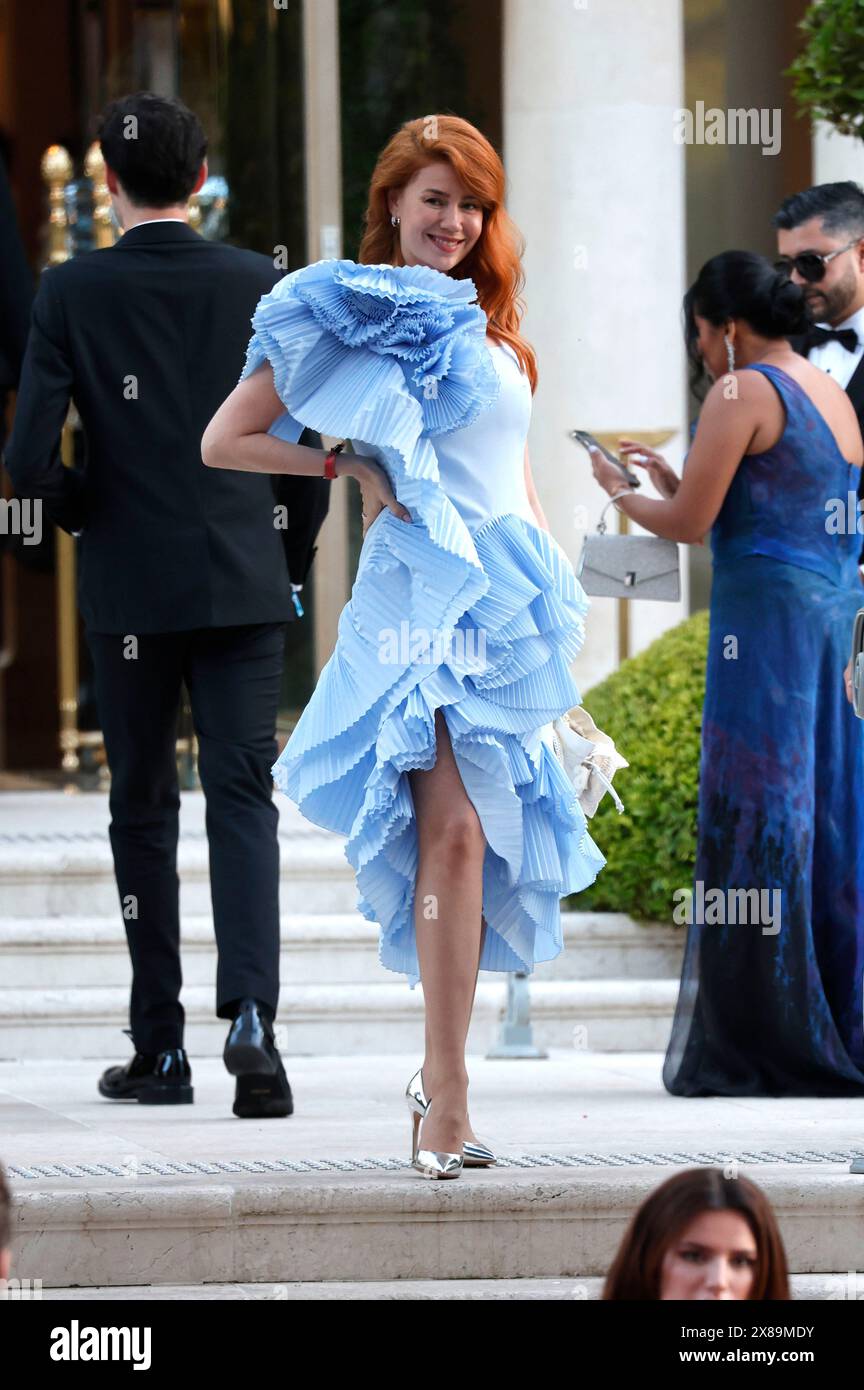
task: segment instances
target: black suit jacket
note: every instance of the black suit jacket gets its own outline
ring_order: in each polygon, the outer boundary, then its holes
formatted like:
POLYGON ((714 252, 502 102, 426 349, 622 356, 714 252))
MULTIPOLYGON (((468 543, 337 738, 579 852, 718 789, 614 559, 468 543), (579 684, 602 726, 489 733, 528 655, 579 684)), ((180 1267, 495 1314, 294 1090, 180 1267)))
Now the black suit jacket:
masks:
MULTIPOLYGON (((852 377, 845 388, 852 402, 864 435, 864 357, 862 357, 852 377)), ((789 338, 790 344, 794 350, 805 357, 809 357, 809 351, 805 334, 789 338)))
POLYGON ((863 356, 847 386, 846 390, 855 408, 861 428, 864 435, 864 358, 863 356))
POLYGON ((200 438, 216 410, 238 382, 251 332, 250 320, 259 299, 280 277, 267 257, 204 239, 183 222, 159 221, 133 226, 114 246, 86 254, 43 272, 34 306, 6 463, 18 495, 42 499, 49 518, 68 531, 79 531, 79 602, 86 625, 96 631, 142 633, 295 619, 290 582, 304 583, 316 551, 314 542, 328 509, 330 481, 318 477, 278 476, 209 468, 201 460, 200 438), (81 417, 87 444, 86 468, 68 469, 59 460, 59 438, 71 396, 81 417), (287 530, 274 525, 275 505, 285 506, 287 530))
MULTIPOLYGON (((845 389, 855 409, 861 431, 864 437, 864 358, 863 356, 845 389)), ((790 343, 794 350, 804 356, 809 357, 805 336, 790 337, 790 343)), ((860 469, 858 496, 864 503, 864 469, 860 469)), ((864 543, 859 558, 859 563, 864 565, 864 543)))

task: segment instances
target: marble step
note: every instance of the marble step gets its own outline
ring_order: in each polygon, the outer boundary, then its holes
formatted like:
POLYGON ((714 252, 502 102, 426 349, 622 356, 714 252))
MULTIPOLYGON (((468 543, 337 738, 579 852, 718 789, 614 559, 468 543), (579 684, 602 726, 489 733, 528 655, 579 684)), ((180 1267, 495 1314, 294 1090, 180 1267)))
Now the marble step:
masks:
MULTIPOLYGON (((14 1274, 20 1279, 39 1279, 44 1287, 129 1288, 136 1285, 269 1284, 291 1286, 335 1280, 373 1285, 405 1280, 567 1280, 571 1298, 589 1298, 607 1269, 633 1211, 658 1182, 658 1169, 651 1166, 612 1169, 474 1170, 448 1182, 429 1182, 407 1166, 403 1172, 323 1174, 164 1179, 33 1180, 18 1183, 13 1215, 14 1274)), ((791 1270, 800 1277, 858 1270, 864 1242, 864 1201, 861 1182, 836 1166, 793 1167, 762 1164, 752 1172, 776 1211, 791 1270)))
MULTIPOLYGON (((88 831, 77 838, 71 831, 67 834, 53 833, 25 837, 7 833, 0 840, 0 919, 76 917, 117 919, 120 909, 108 837, 88 831)), ((290 836, 280 836, 280 888, 283 911, 300 908, 309 913, 346 913, 356 909, 357 894, 354 874, 344 855, 342 838, 319 831, 297 831, 290 836)), ((211 910, 208 843, 202 832, 181 834, 177 857, 182 915, 208 915, 211 910)))
MULTIPOLYGON (((195 1285, 159 1285, 42 1288, 39 1296, 45 1301, 81 1302, 118 1301, 443 1301, 549 1301, 600 1300, 604 1280, 598 1276, 579 1280, 550 1278, 484 1279, 412 1279, 376 1281, 336 1281, 281 1283, 211 1283, 195 1285)), ((832 1300, 864 1302, 864 1278, 848 1274, 830 1273, 791 1275, 789 1279, 794 1301, 832 1300)), ((10 1298, 17 1296, 13 1287, 10 1298)))
MULTIPOLYGON (((0 979, 7 988, 38 989, 129 987, 131 974, 125 933, 118 912, 110 917, 87 916, 21 917, 0 920, 0 979)), ((684 933, 656 923, 637 923, 622 913, 562 913, 564 949, 554 960, 539 964, 533 975, 536 980, 669 979, 679 974, 684 933)), ((378 959, 379 927, 356 913, 309 913, 282 916, 281 979, 292 984, 381 983, 385 973, 378 959)), ((210 986, 215 978, 216 953, 212 916, 184 916, 181 927, 183 978, 187 986, 210 986)))
MULTIPOLYGON (((411 991, 401 975, 389 983, 283 984, 276 1040, 286 1056, 364 1054, 422 1051, 424 1032, 422 985, 411 991)), ((536 1045, 605 1052, 663 1052, 667 1044, 678 987, 678 978, 645 980, 531 980, 529 997, 536 1045)), ((123 1059, 129 1047, 120 1030, 128 1026, 128 991, 123 987, 14 988, 0 987, 0 1059, 79 1058, 123 1059)), ((227 1025, 213 1016, 213 986, 188 986, 181 995, 186 1014, 185 1046, 193 1056, 221 1056, 227 1025)), ((497 1041, 506 1005, 506 976, 493 975, 478 982, 467 1050, 484 1053, 497 1041)))

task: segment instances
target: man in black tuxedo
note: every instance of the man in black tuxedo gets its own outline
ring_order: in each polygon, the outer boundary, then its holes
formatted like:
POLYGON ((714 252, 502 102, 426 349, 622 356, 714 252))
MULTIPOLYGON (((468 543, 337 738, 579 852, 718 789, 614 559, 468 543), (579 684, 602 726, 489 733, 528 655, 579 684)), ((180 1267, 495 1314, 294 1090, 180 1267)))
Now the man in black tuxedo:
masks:
MULTIPOLYGON (((802 287, 814 325, 804 337, 791 339, 792 346, 817 366, 831 374, 848 393, 864 434, 864 190, 854 182, 846 181, 815 186, 786 198, 772 220, 778 231, 779 266, 787 270, 791 279, 802 287)), ((864 469, 857 494, 864 501, 864 469)), ((864 566, 864 546, 859 559, 864 566)))
POLYGON ((279 854, 271 772, 287 623, 295 618, 296 592, 308 575, 329 501, 326 479, 209 469, 201 462, 201 435, 242 371, 255 306, 281 276, 267 257, 203 239, 188 226, 188 199, 206 178, 206 139, 195 115, 179 102, 142 92, 109 105, 98 130, 115 212, 125 232, 115 244, 44 271, 36 299, 6 463, 19 495, 42 499, 49 518, 79 538, 79 601, 92 658, 101 726, 112 777, 110 839, 133 970, 130 1019, 134 1058, 103 1073, 98 1089, 105 1097, 159 1103, 192 1101, 191 1070, 183 1045, 176 854, 180 802, 174 746, 182 682, 187 685, 199 747, 199 772, 206 799, 212 901, 218 954, 216 1015, 232 1021, 223 1057, 237 1079, 234 1114, 252 1117, 292 1113, 292 1095, 273 1037, 279 985, 279 854), (87 437, 87 464, 82 471, 62 466, 57 445, 71 396, 87 437))

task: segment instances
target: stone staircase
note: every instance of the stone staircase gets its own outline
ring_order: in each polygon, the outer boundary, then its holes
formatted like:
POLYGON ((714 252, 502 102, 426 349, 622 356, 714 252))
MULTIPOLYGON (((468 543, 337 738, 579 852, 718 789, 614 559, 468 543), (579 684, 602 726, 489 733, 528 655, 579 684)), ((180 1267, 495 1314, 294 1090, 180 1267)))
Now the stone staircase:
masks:
MULTIPOLYGON (((207 1284, 315 1284, 325 1281, 363 1282, 551 1279, 568 1281, 570 1298, 595 1298, 632 1212, 667 1173, 654 1168, 519 1174, 478 1170, 453 1182, 424 1182, 417 1174, 296 1174, 278 1181, 259 1178, 155 1184, 91 1181, 74 1189, 53 1184, 19 1191, 15 1271, 19 1278, 39 1278, 47 1287, 207 1284)), ((791 1269, 798 1275, 823 1275, 821 1296, 837 1296, 844 1280, 823 1278, 827 1272, 859 1269, 864 1236, 863 1184, 815 1167, 792 1175, 777 1167, 751 1172, 769 1196, 780 1221, 791 1269)), ((858 1279, 856 1296, 864 1296, 864 1282, 858 1279)))
POLYGON ((426 1183, 408 1164, 410 1121, 401 1095, 418 1053, 288 1059, 295 1114, 282 1121, 240 1122, 229 1113, 233 1084, 218 1059, 193 1061, 195 1105, 161 1108, 106 1104, 95 1092, 99 1064, 92 1061, 0 1063, 0 1150, 15 1197, 13 1253, 15 1276, 68 1292, 125 1290, 124 1297, 190 1296, 308 1299, 320 1284, 324 1298, 595 1298, 630 1215, 650 1191, 678 1167, 733 1164, 766 1191, 778 1216, 798 1298, 864 1299, 864 1179, 849 1174, 849 1158, 864 1149, 856 1101, 680 1100, 663 1092, 658 1055, 551 1050, 545 1060, 469 1059, 472 1118, 499 1156, 498 1168, 468 1170, 454 1183, 426 1183))
POLYGON ((215 959, 201 796, 183 793, 180 863, 185 1004, 196 1104, 158 1109, 102 1102, 94 1085, 103 1061, 125 1058, 129 967, 107 836, 107 798, 31 792, 0 795, 0 1152, 14 1194, 13 1275, 40 1282, 48 1298, 149 1298, 534 1300, 595 1299, 628 1219, 643 1197, 678 1167, 733 1161, 765 1190, 777 1209, 798 1299, 864 1299, 864 1179, 848 1172, 864 1141, 855 1101, 680 1100, 664 1093, 659 1073, 677 991, 682 935, 612 914, 564 914, 565 950, 530 977, 531 1017, 545 1060, 490 1060, 504 1012, 507 989, 501 975, 481 975, 469 1044, 472 1119, 502 1158, 498 1168, 466 1171, 456 1183, 426 1183, 407 1163, 409 1124, 401 1092, 423 1051, 422 993, 380 967, 377 928, 356 914, 354 881, 339 838, 310 828, 283 797, 279 802, 283 909, 280 1041, 295 1096, 295 1114, 285 1121, 237 1121, 229 1111, 234 1085, 220 1061, 226 1026, 212 1017, 215 959))
MULTIPOLYGON (((72 798, 53 793, 7 794, 0 804, 0 1057, 116 1057, 126 1046, 118 1031, 128 1025, 129 962, 107 834, 107 798, 97 794, 72 798)), ((279 1044, 291 1055, 412 1050, 422 1042, 422 987, 410 991, 405 977, 385 970, 378 961, 378 927, 355 912, 356 889, 339 837, 311 828, 284 797, 280 800, 282 934, 279 1044)), ((564 915, 565 950, 531 976, 530 995, 536 1042, 543 1047, 575 1046, 604 1051, 662 1050, 666 1045, 677 988, 682 937, 674 928, 638 924, 619 914, 564 915)), ((179 855, 186 1043, 193 1055, 218 1057, 224 1042, 225 1025, 213 1016, 216 957, 209 897, 208 854, 201 794, 184 792, 179 855)), ((498 973, 480 974, 468 1050, 484 1052, 495 1042, 506 1005, 506 979, 498 973)))

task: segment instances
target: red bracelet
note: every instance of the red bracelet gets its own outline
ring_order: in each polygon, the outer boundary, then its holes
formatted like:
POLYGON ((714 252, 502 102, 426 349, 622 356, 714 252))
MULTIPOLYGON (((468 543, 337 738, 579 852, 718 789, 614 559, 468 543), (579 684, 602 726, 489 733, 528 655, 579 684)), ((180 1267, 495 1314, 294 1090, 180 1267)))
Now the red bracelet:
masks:
POLYGON ((337 455, 341 452, 344 447, 344 441, 331 449, 325 460, 323 475, 326 478, 332 480, 336 478, 335 467, 335 460, 337 455))

